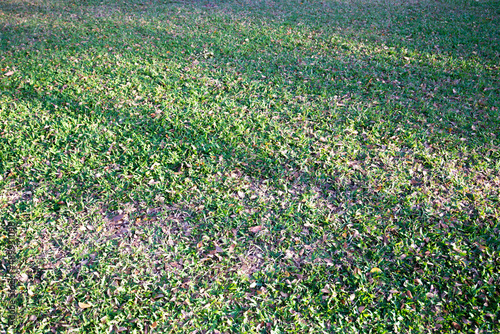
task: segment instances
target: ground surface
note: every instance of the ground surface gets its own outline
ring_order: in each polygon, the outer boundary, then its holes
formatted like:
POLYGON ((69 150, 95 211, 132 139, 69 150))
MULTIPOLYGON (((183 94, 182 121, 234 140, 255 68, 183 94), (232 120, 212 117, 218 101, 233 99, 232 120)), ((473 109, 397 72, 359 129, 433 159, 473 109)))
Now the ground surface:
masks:
POLYGON ((362 332, 499 331, 499 259, 500 119, 500 4, 496 1, 150 1, 44 1, 4 0, 0 2, 0 208, 3 227, 0 233, 1 274, 0 325, 20 333, 74 332, 87 333, 204 332, 275 333, 362 332), (8 271, 15 275, 15 286, 8 281, 8 271))

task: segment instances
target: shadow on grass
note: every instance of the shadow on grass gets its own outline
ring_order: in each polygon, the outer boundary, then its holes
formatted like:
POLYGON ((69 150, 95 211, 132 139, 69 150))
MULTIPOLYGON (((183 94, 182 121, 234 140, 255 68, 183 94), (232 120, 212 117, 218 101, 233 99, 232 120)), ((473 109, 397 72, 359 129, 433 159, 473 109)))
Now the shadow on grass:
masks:
MULTIPOLYGON (((249 7, 240 12, 229 4, 219 3, 213 8, 208 1, 163 4, 145 2, 101 3, 89 1, 82 4, 62 3, 58 6, 30 6, 23 1, 11 3, 3 9, 9 15, 23 17, 43 15, 56 26, 63 23, 62 27, 77 29, 72 33, 62 31, 61 43, 73 47, 76 42, 87 39, 98 43, 93 46, 95 53, 105 53, 113 46, 113 53, 125 50, 124 40, 131 35, 138 43, 140 57, 166 62, 165 52, 170 52, 177 63, 187 65, 195 58, 200 58, 201 50, 211 44, 215 58, 204 62, 206 67, 235 76, 238 71, 246 75, 246 79, 259 81, 256 86, 257 93, 266 92, 268 83, 272 83, 276 93, 289 92, 289 96, 347 96, 356 110, 360 105, 362 111, 352 115, 352 110, 345 110, 345 119, 350 116, 364 118, 369 121, 378 113, 385 113, 395 124, 389 128, 404 126, 402 119, 413 121, 412 127, 420 127, 422 122, 431 123, 452 137, 463 138, 474 132, 471 126, 483 128, 477 131, 483 138, 470 138, 466 144, 472 147, 491 144, 491 134, 498 133, 498 83, 496 61, 498 57, 495 40, 498 36, 495 23, 498 19, 498 9, 490 4, 466 2, 467 10, 448 4, 440 4, 451 11, 437 11, 427 2, 409 3, 394 14, 387 5, 337 2, 321 5, 328 10, 321 15, 331 23, 327 26, 317 20, 319 4, 302 5, 298 2, 287 10, 271 2, 283 13, 267 20, 261 18, 269 8, 267 2, 248 2, 249 7), (235 38, 247 36, 252 40, 246 45, 233 42, 233 47, 228 47, 226 38, 210 33, 210 24, 214 29, 221 24, 235 38), (169 26, 180 28, 178 33, 154 28, 160 18, 171 15, 173 23, 169 26), (199 28, 188 29, 178 25, 188 16, 200 13, 201 19, 199 28), (486 22, 472 30, 467 27, 480 20, 486 22), (149 43, 157 37, 166 38, 151 47, 149 43), (63 16, 76 11, 81 13, 70 19, 63 16), (312 48, 309 39, 318 41, 321 46, 312 48), (402 109, 401 117, 390 115, 396 109, 402 109), (378 105, 376 113, 368 109, 374 102, 378 105), (106 27, 106 31, 99 31, 99 21, 106 27), (473 57, 466 65, 459 59, 473 57), (413 40, 400 39, 404 36, 413 36, 413 40), (270 54, 269 50, 280 51, 277 55, 270 54), (206 19, 211 15, 217 16, 216 20, 206 19), (438 43, 444 44, 444 50, 439 49, 438 43), (229 62, 233 68, 223 69, 229 62), (129 22, 116 21, 123 17, 129 22), (454 47, 459 41, 462 49, 454 47), (170 14, 161 13, 166 9, 170 14)), ((56 43, 44 39, 51 29, 37 23, 31 27, 4 28, 13 41, 27 41, 24 47, 35 48, 45 45, 51 49, 56 43)), ((425 139, 429 134, 417 130, 419 138, 425 139)), ((155 79, 142 76, 141 80, 155 79)), ((86 48, 74 48, 83 52, 86 48)), ((437 136, 435 142, 443 141, 437 136)))

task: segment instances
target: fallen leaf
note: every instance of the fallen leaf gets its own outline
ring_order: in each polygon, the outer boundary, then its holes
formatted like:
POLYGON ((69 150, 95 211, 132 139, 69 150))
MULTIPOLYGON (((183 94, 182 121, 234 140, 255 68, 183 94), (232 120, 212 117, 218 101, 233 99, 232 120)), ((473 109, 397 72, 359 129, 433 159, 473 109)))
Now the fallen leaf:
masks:
POLYGON ((460 330, 461 328, 461 326, 456 322, 452 322, 452 325, 455 329, 460 330))
POLYGON ((157 323, 156 321, 152 323, 150 327, 154 329, 155 328, 156 328, 158 324, 157 323))
POLYGON ((215 249, 217 253, 219 253, 223 252, 223 249, 221 247, 217 246, 216 245, 215 249))
POLYGON ((242 191, 238 191, 238 195, 242 200, 245 196, 245 193, 242 191))
POLYGON ((112 219, 113 222, 117 222, 123 219, 124 218, 124 214, 119 214, 121 215, 118 215, 113 218, 112 219))
POLYGON ((4 74, 4 75, 8 77, 13 75, 15 73, 13 71, 9 71, 4 74))
POLYGON ((20 275, 19 280, 19 281, 23 282, 23 283, 28 281, 28 277, 29 278, 27 274, 24 273, 20 275))
POLYGON ((371 269, 370 272, 371 273, 382 273, 382 270, 379 268, 375 267, 371 269))
POLYGON ((364 312, 362 311, 367 307, 363 306, 359 306, 361 307, 358 307, 358 312, 360 313, 364 312))
POLYGON ((37 316, 33 315, 32 314, 29 318, 30 321, 36 321, 37 320, 37 316))
POLYGON ((86 309, 92 307, 92 305, 87 303, 79 302, 78 301, 78 306, 82 309, 86 309))
POLYGON ((264 227, 262 225, 258 225, 258 226, 251 227, 250 226, 249 231, 253 233, 257 233, 263 229, 264 227))
POLYGON ((411 291, 407 290, 406 293, 406 294, 408 297, 408 298, 412 299, 413 297, 411 291))

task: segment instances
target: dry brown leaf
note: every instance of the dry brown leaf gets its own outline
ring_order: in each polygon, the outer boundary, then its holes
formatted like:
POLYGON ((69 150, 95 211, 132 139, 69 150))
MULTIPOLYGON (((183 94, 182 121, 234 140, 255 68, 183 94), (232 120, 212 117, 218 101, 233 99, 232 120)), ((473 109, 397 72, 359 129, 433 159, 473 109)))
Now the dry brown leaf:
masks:
POLYGON ((86 309, 92 307, 92 305, 87 303, 82 302, 78 302, 78 306, 82 309, 86 309))
POLYGON ((112 219, 113 222, 117 222, 123 219, 124 218, 124 214, 119 214, 121 215, 118 215, 113 218, 112 219))
POLYGON ((4 75, 8 77, 13 75, 14 73, 14 71, 9 71, 4 74, 4 75))
POLYGON ((256 225, 258 226, 251 227, 250 226, 249 231, 253 233, 257 233, 263 229, 264 227, 261 225, 256 225))

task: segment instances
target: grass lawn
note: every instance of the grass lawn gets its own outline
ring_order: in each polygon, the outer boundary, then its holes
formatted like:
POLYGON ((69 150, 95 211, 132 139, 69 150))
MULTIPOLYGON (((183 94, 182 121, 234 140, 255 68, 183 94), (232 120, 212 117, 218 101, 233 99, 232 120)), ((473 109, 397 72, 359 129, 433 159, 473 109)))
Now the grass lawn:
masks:
POLYGON ((1 0, 0 13, 0 332, 25 333, 382 333, 464 332, 489 333, 500 332, 500 2, 492 0, 322 0, 177 0, 1 0))

